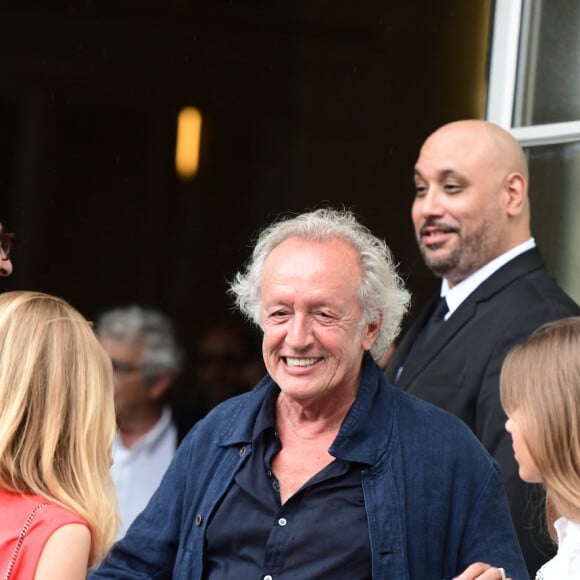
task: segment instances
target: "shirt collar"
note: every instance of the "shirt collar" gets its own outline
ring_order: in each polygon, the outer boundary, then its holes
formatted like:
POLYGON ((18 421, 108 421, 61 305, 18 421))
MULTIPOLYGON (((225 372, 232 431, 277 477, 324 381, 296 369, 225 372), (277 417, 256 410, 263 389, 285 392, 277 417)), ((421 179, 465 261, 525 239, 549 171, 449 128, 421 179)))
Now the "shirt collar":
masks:
POLYGON ((252 433, 252 439, 253 443, 266 429, 275 429, 275 403, 280 391, 279 387, 274 384, 267 394, 263 401, 255 421, 252 433))
MULTIPOLYGON (((338 434, 328 451, 338 459, 372 465, 376 457, 376 448, 380 447, 377 436, 373 434, 377 427, 376 423, 371 424, 370 418, 373 414, 373 408, 377 404, 376 397, 379 387, 379 378, 380 372, 368 352, 363 359, 363 369, 361 381, 356 398, 341 426, 338 434)), ((275 429, 275 402, 280 391, 278 386, 274 384, 264 399, 256 418, 252 434, 252 442, 267 429, 275 429)))
MULTIPOLYGON (((134 452, 141 449, 148 448, 152 448, 163 436, 170 427, 172 423, 172 414, 169 407, 165 406, 159 419, 152 429, 150 430, 133 445, 129 449, 129 451, 134 452)), ((126 449, 122 442, 121 438, 117 432, 115 439, 115 444, 122 449, 126 449)))
POLYGON ((534 238, 531 238, 494 259, 450 289, 447 279, 443 279, 440 294, 445 297, 449 310, 445 317, 446 321, 451 315, 468 297, 475 290, 487 279, 499 269, 517 256, 535 247, 536 246, 534 238))
POLYGON ((558 543, 561 545, 568 538, 573 538, 574 545, 577 545, 580 540, 580 523, 568 519, 562 516, 553 523, 556 530, 558 538, 558 543))
POLYGON ((330 454, 342 460, 373 465, 384 451, 390 438, 391 425, 393 419, 392 408, 388 398, 383 398, 387 393, 384 376, 382 372, 373 360, 370 353, 366 353, 363 361, 362 376, 356 398, 343 422, 336 438, 329 450, 330 454))

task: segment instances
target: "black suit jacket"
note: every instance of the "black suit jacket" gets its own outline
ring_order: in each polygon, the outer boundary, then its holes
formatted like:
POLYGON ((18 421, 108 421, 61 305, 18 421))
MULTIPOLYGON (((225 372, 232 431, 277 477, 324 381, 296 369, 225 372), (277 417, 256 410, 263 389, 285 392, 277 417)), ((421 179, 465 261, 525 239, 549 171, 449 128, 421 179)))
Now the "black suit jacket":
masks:
POLYGON ((518 256, 497 271, 473 292, 441 327, 431 341, 431 346, 425 348, 405 366, 405 358, 439 297, 435 295, 413 323, 401 341, 385 371, 388 380, 400 388, 451 412, 465 421, 501 466, 513 518, 528 568, 532 577, 542 563, 552 555, 551 544, 544 530, 541 500, 542 496, 537 487, 522 482, 518 475, 518 467, 514 458, 511 440, 504 427, 506 419, 499 398, 499 377, 503 361, 510 348, 523 341, 536 329, 543 324, 557 319, 580 314, 579 306, 568 297, 546 270, 539 251, 534 248, 518 256))

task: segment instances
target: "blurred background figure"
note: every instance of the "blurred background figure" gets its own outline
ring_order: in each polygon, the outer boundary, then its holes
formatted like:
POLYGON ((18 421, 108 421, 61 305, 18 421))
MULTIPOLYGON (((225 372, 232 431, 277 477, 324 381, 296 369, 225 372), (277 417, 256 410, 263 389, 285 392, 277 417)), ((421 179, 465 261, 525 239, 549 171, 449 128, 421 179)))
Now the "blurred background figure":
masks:
POLYGON ((110 467, 115 425, 111 364, 95 337, 91 325, 71 306, 62 299, 37 292, 6 292, 0 295, 0 573, 3 578, 21 579, 78 579, 87 577, 87 569, 103 559, 114 539, 117 521, 110 467))
POLYGON ((98 320, 96 330, 100 343, 112 360, 117 428, 113 453, 113 464, 111 470, 119 501, 121 520, 118 538, 122 537, 136 516, 140 513, 159 484, 175 452, 180 436, 167 400, 171 388, 181 369, 182 353, 176 340, 173 323, 160 311, 133 306, 106 311, 98 320))
POLYGON ((209 326, 201 333, 197 347, 196 374, 201 408, 206 413, 218 404, 226 399, 244 392, 254 387, 264 375, 265 371, 262 360, 260 347, 259 336, 246 324, 242 321, 233 318, 218 322, 209 326))
POLYGON ((4 231, 1 222, 0 224, 0 276, 4 277, 9 276, 12 272, 11 252, 12 248, 12 242, 14 237, 14 233, 4 231))

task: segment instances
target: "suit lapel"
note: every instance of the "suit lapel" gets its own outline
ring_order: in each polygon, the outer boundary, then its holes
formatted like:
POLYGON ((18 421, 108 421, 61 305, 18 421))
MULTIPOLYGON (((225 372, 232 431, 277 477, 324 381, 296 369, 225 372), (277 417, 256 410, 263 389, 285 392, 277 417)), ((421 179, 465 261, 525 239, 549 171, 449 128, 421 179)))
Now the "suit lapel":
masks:
MULTIPOLYGON (((454 337, 476 314, 476 301, 468 297, 452 315, 441 327, 434 336, 428 348, 422 348, 418 356, 410 356, 408 365, 402 360, 403 367, 399 379, 396 383, 398 387, 405 389, 422 371, 448 344, 454 337)), ((421 317, 423 321, 427 318, 430 312, 430 308, 426 308, 421 317)), ((421 327, 419 325, 414 334, 417 336, 421 327)), ((411 345, 409 344, 406 355, 408 354, 411 345)))
POLYGON ((476 315, 480 304, 486 302, 499 292, 521 277, 533 271, 544 267, 544 262, 537 248, 533 248, 516 257, 494 273, 487 279, 470 295, 466 299, 443 325, 432 340, 432 347, 422 350, 419 356, 410 358, 409 364, 404 364, 410 349, 439 297, 435 295, 420 313, 403 338, 395 353, 386 373, 388 380, 404 390, 408 387, 429 363, 441 352, 461 329, 476 315), (395 379, 400 372, 399 380, 395 379), (399 371, 402 365, 403 369, 399 371))
POLYGON ((438 299, 438 295, 434 295, 419 313, 409 328, 400 341, 386 370, 387 379, 393 384, 400 385, 402 376, 396 381, 397 375, 400 368, 404 362, 427 319, 435 303, 438 299))

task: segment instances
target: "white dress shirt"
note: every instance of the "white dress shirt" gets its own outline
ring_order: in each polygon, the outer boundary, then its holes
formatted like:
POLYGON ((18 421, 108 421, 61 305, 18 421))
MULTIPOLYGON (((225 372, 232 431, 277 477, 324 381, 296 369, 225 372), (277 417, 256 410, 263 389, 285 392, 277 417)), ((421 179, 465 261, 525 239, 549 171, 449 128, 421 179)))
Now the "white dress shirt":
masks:
POLYGON ((446 321, 468 296, 476 290, 482 283, 503 266, 519 255, 535 247, 536 246, 534 238, 530 239, 490 261, 481 268, 460 282, 451 289, 446 279, 443 279, 441 287, 441 296, 445 296, 449 310, 445 317, 446 321))
MULTIPOLYGON (((443 319, 447 321, 454 311, 486 280, 494 273, 514 258, 536 246, 534 238, 531 238, 492 260, 456 285, 451 288, 446 279, 442 280, 440 296, 445 298, 447 304, 448 310, 443 319)), ((396 383, 403 371, 403 365, 398 368, 395 380, 396 383)))
POLYGON ((123 537, 131 523, 145 507, 158 486, 175 453, 177 442, 177 430, 173 422, 170 408, 164 408, 161 417, 154 427, 130 448, 124 446, 118 433, 115 438, 113 450, 113 464, 111 468, 112 479, 115 485, 120 509, 121 523, 117 535, 117 539, 123 537))
POLYGON ((554 524, 558 538, 558 550, 556 556, 550 560, 540 568, 536 575, 536 580, 576 580, 580 579, 580 523, 569 520, 564 517, 560 517, 554 524))

